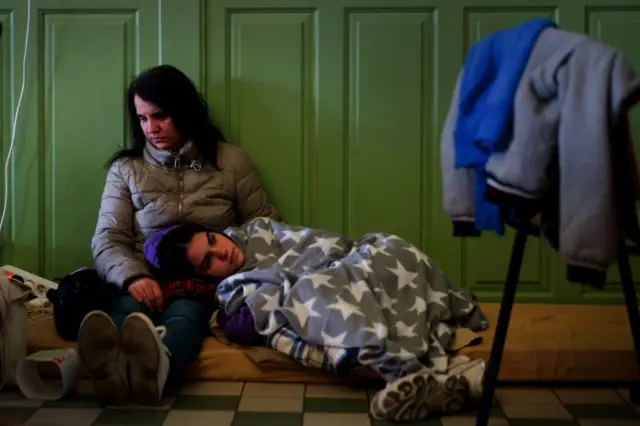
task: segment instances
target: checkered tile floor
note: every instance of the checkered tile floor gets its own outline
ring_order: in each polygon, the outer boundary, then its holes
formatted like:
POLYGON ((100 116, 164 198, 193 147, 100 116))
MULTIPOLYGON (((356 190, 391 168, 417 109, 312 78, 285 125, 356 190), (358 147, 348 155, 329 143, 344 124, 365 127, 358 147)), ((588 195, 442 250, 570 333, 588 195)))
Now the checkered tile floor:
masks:
MULTIPOLYGON (((81 383, 76 392, 57 402, 30 401, 11 391, 0 392, 0 411, 31 426, 40 425, 73 426, 105 425, 116 426, 132 425, 197 426, 203 425, 228 426, 384 426, 392 423, 371 422, 367 414, 369 396, 373 391, 347 389, 342 387, 317 385, 214 382, 188 383, 173 396, 167 397, 161 407, 142 409, 101 407, 94 399, 90 383, 81 383)), ((503 387, 498 390, 491 426, 623 426, 640 425, 640 408, 629 404, 627 391, 623 389, 564 389, 503 387)), ((475 426, 475 413, 471 412, 459 416, 442 418, 419 423, 423 426, 475 426)))

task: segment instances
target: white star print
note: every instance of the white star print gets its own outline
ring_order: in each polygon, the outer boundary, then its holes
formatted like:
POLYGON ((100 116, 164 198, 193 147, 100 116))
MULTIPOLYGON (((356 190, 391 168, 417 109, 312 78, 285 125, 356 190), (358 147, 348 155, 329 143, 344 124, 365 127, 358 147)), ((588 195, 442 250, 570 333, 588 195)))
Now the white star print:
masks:
POLYGON ((349 288, 350 293, 353 295, 357 302, 361 301, 364 293, 370 291, 367 282, 362 280, 358 280, 358 281, 350 283, 349 288))
POLYGON ((322 286, 326 286, 332 289, 334 288, 330 281, 332 277, 328 275, 322 274, 315 274, 307 276, 308 279, 312 281, 312 283, 314 290, 316 290, 322 286))
POLYGON ((400 237, 396 235, 390 234, 383 239, 384 242, 392 242, 390 243, 399 242, 404 242, 404 240, 400 237))
POLYGON ((463 309, 461 309, 461 313, 465 314, 467 315, 471 313, 475 307, 473 303, 470 302, 468 307, 463 309))
POLYGON ((412 281, 419 275, 414 272, 410 272, 404 268, 400 261, 396 259, 396 268, 387 268, 397 276, 397 281, 398 289, 401 289, 408 285, 411 288, 416 288, 419 286, 412 281))
POLYGON ((288 295, 291 289, 292 284, 291 283, 289 280, 285 278, 282 285, 283 289, 283 294, 284 296, 288 295))
POLYGON ((383 340, 387 338, 388 332, 386 325, 380 322, 373 322, 371 327, 367 327, 362 329, 365 331, 374 334, 378 340, 383 340))
POLYGON ((411 352, 410 352, 403 348, 402 348, 397 352, 388 352, 388 355, 394 357, 398 358, 401 360, 406 360, 411 359, 417 357, 411 352))
POLYGON ((389 310, 392 314, 396 315, 399 313, 393 309, 393 305, 399 300, 397 299, 392 299, 384 290, 380 289, 375 289, 376 292, 381 293, 380 298, 380 302, 379 302, 382 309, 384 309, 389 310))
POLYGON ((275 312, 271 312, 268 316, 268 323, 266 327, 262 330, 261 334, 266 335, 272 334, 276 332, 281 326, 277 323, 275 312))
POLYGON ((296 315, 302 327, 306 327, 307 322, 310 317, 321 317, 321 314, 313 310, 313 305, 317 297, 314 297, 303 303, 302 303, 292 298, 293 307, 287 307, 286 309, 296 315))
POLYGON ((380 247, 376 247, 373 245, 369 245, 368 248, 369 253, 373 256, 377 255, 379 253, 389 256, 393 256, 385 250, 388 248, 385 246, 380 247))
POLYGON ((257 232, 252 237, 261 238, 270 246, 273 240, 274 240, 274 236, 272 232, 268 230, 261 228, 259 228, 257 232))
POLYGON ((255 253, 255 257, 258 262, 260 262, 266 259, 271 258, 275 258, 275 254, 271 253, 267 255, 263 255, 258 253, 255 253))
POLYGON ((397 321, 395 325, 399 337, 416 337, 417 335, 414 329, 417 325, 417 323, 416 323, 409 327, 408 325, 401 321, 397 321))
POLYGON ((326 238, 316 237, 315 236, 316 242, 308 247, 309 249, 317 247, 321 249, 325 256, 329 254, 332 248, 339 249, 339 245, 337 244, 340 239, 339 237, 326 238))
POLYGON ((436 328, 436 337, 441 338, 446 335, 450 333, 450 328, 447 324, 443 323, 438 323, 437 327, 436 328))
POLYGON ((345 321, 352 315, 364 316, 364 314, 355 306, 344 301, 338 295, 337 302, 327 306, 328 309, 332 309, 337 310, 341 313, 344 321, 345 321))
POLYGON ((340 347, 344 345, 344 340, 346 336, 347 332, 345 331, 336 336, 332 336, 323 331, 321 331, 321 335, 323 340, 326 345, 331 346, 338 346, 340 347))
POLYGON ((468 300, 462 294, 463 291, 462 290, 458 291, 455 291, 450 289, 449 291, 448 289, 448 293, 459 299, 464 300, 468 300))
POLYGON ((260 293, 260 295, 265 301, 264 305, 259 309, 265 312, 272 312, 280 307, 279 297, 278 293, 271 295, 264 293, 260 293))
POLYGON ((414 304, 408 311, 413 311, 415 310, 417 315, 419 315, 426 311, 426 304, 425 300, 421 297, 417 295, 414 304))
POLYGON ((424 353, 426 353, 429 347, 428 343, 423 339, 421 339, 421 345, 419 349, 419 352, 424 353))
POLYGON ((355 267, 359 269, 367 276, 369 272, 374 272, 371 268, 371 264, 372 262, 370 260, 362 259, 353 267, 355 267))
POLYGON ((300 255, 300 253, 296 252, 293 248, 289 250, 278 259, 278 261, 280 264, 284 264, 284 262, 287 258, 292 256, 299 257, 300 255))
POLYGON ((284 241, 291 239, 292 240, 296 243, 299 243, 302 238, 306 235, 307 230, 303 229, 297 231, 291 230, 285 230, 283 231, 284 237, 281 239, 284 241))
POLYGON ((429 267, 431 267, 431 262, 429 258, 424 253, 414 246, 412 245, 411 245, 407 247, 403 247, 403 249, 408 251, 412 253, 415 257, 418 265, 422 262, 423 262, 429 267))
POLYGON ((242 285, 243 295, 245 297, 246 297, 255 291, 257 287, 255 283, 250 283, 242 285))
POLYGON ((447 308, 447 306, 443 301, 442 299, 447 298, 448 294, 448 293, 441 292, 433 290, 432 286, 429 284, 427 284, 427 297, 428 303, 434 303, 443 307, 447 308))

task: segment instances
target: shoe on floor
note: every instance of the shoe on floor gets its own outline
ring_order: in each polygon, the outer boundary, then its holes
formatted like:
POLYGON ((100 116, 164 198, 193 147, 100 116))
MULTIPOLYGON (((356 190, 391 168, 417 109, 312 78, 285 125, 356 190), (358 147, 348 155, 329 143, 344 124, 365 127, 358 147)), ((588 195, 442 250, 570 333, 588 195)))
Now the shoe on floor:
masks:
POLYGON ((397 422, 416 422, 421 421, 432 415, 450 414, 462 411, 469 399, 469 384, 465 376, 436 373, 425 370, 401 378, 389 384, 372 398, 370 406, 370 416, 376 420, 389 420, 397 422))
POLYGON ((484 375, 486 368, 486 362, 481 359, 471 359, 465 356, 461 356, 452 359, 449 367, 447 371, 448 375, 454 375, 463 376, 468 381, 470 390, 470 397, 473 399, 478 399, 482 396, 484 375))
POLYGON ((79 329, 77 347, 78 354, 81 361, 87 369, 92 377, 96 394, 103 399, 107 405, 119 405, 124 404, 128 389, 126 370, 126 361, 123 357, 120 348, 120 335, 116 326, 110 317, 102 311, 92 311, 87 314, 82 321, 79 329))
POLYGON ((129 400, 136 405, 152 406, 160 403, 169 371, 169 361, 167 348, 162 341, 167 328, 161 327, 156 327, 148 317, 141 313, 132 313, 126 317, 120 329, 122 350, 127 360, 129 371, 129 400))

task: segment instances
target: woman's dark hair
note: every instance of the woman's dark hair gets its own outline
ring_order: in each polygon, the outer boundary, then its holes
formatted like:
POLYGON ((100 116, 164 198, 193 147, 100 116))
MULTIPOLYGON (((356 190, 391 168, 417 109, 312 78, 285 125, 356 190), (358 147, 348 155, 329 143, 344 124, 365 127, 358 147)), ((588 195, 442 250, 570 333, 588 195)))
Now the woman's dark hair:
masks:
POLYGON ((115 153, 109 161, 108 166, 118 159, 125 157, 141 157, 146 143, 146 138, 140 126, 135 106, 134 99, 136 95, 145 101, 155 104, 167 115, 171 117, 175 126, 187 140, 192 140, 200 154, 217 169, 217 154, 218 142, 226 140, 219 128, 214 125, 209 115, 209 108, 206 102, 193 83, 183 72, 170 65, 160 65, 144 71, 130 84, 126 94, 128 114, 132 135, 132 148, 124 148, 115 153))

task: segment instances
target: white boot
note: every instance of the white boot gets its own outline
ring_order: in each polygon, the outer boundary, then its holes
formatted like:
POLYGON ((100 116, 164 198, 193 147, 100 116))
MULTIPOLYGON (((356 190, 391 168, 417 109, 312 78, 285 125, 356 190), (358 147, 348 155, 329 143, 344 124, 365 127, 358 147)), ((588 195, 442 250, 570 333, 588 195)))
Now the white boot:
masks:
POLYGON ((121 352, 120 335, 116 326, 111 318, 105 313, 101 311, 92 311, 85 316, 79 328, 77 348, 80 359, 92 377, 96 394, 103 398, 104 402, 109 405, 119 405, 124 403, 128 390, 126 360, 121 352))
POLYGON ((162 340, 167 329, 163 326, 156 327, 148 317, 141 313, 133 313, 126 317, 120 330, 122 350, 128 362, 129 369, 130 401, 137 405, 159 405, 169 371, 169 353, 162 340))
POLYGON ((427 416, 438 414, 452 414, 460 412, 466 407, 468 403, 482 394, 482 379, 486 363, 482 360, 472 360, 465 356, 459 356, 451 359, 446 373, 437 373, 427 369, 408 375, 388 384, 372 398, 370 406, 370 415, 377 420, 392 420, 398 422, 416 422, 424 420, 427 416))
POLYGON ((481 398, 483 391, 483 385, 484 375, 486 368, 486 362, 481 359, 476 359, 472 360, 468 357, 464 356, 458 356, 451 359, 449 367, 447 371, 448 375, 452 376, 462 376, 468 381, 470 390, 470 397, 475 400, 481 398))

